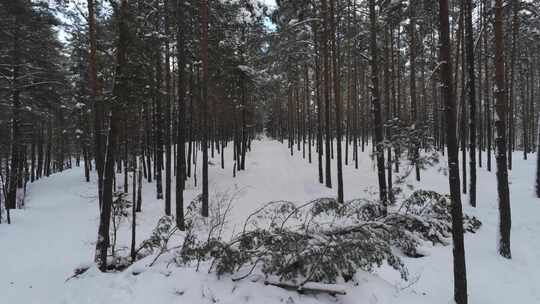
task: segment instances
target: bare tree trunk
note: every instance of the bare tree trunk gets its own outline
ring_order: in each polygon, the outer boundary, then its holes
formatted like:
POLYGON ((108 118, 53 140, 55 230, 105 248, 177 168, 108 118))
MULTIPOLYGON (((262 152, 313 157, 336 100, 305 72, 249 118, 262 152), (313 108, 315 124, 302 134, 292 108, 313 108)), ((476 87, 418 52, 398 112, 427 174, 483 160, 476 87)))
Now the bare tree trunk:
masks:
POLYGON ((143 160, 141 156, 139 167, 138 165, 138 178, 137 193, 136 212, 141 212, 142 210, 142 187, 143 173, 141 168, 144 163, 144 158, 143 160))
POLYGON ((500 225, 499 253, 506 258, 511 258, 510 240, 511 220, 510 201, 509 192, 506 148, 506 124, 505 119, 507 111, 506 88, 505 84, 504 47, 503 10, 502 0, 495 0, 495 75, 496 87, 495 91, 496 105, 496 114, 495 125, 497 134, 495 140, 497 148, 496 158, 497 164, 497 179, 499 203, 500 225))
MULTIPOLYGON (((177 102, 178 110, 177 133, 177 144, 178 150, 176 163, 177 167, 176 186, 176 224, 179 230, 185 230, 184 213, 184 201, 183 192, 185 188, 186 161, 185 150, 185 135, 184 128, 186 112, 185 108, 185 95, 186 93, 184 77, 185 55, 184 19, 183 0, 177 0, 177 52, 178 74, 177 82, 178 90, 177 102)), ((190 89, 193 90, 193 85, 190 89)))
POLYGON ((308 140, 307 138, 308 148, 308 161, 311 165, 312 161, 312 133, 311 104, 310 95, 309 84, 309 68, 307 64, 305 64, 304 71, 305 69, 304 84, 305 85, 304 92, 305 103, 307 110, 306 108, 307 122, 307 133, 308 140))
POLYGON ((165 162, 165 215, 171 215, 171 181, 172 173, 171 175, 172 165, 171 132, 171 96, 172 92, 171 87, 170 54, 169 43, 170 29, 169 14, 169 1, 165 0, 165 24, 164 22, 165 29, 165 36, 167 37, 165 40, 165 87, 166 94, 165 111, 164 110, 165 118, 164 117, 165 128, 165 162))
MULTIPOLYGON (((484 33, 483 41, 484 47, 484 76, 485 82, 484 87, 485 103, 486 131, 487 143, 487 170, 491 173, 492 136, 493 138, 492 129, 492 109, 491 111, 492 100, 490 94, 490 90, 489 71, 488 67, 489 63, 488 48, 488 38, 486 33, 484 33)), ((486 6, 488 7, 484 7, 484 16, 482 17, 484 20, 484 26, 487 26, 488 20, 488 13, 490 12, 491 6, 486 6)), ((485 5, 487 5, 491 2, 486 0, 485 5)))
POLYGON ((110 243, 109 236, 109 231, 111 216, 111 212, 113 201, 113 182, 115 178, 114 166, 118 132, 118 123, 121 109, 120 105, 125 105, 127 93, 126 81, 127 81, 124 68, 126 62, 128 37, 127 21, 126 20, 128 12, 128 5, 127 0, 122 0, 119 15, 119 33, 117 53, 116 72, 113 94, 118 100, 111 105, 110 125, 106 148, 105 167, 103 189, 103 204, 101 208, 95 259, 98 266, 101 271, 107 271, 107 254, 110 243))
POLYGON ((462 166, 462 191, 465 195, 467 192, 467 139, 467 121, 466 90, 465 79, 466 75, 465 62, 464 20, 465 16, 464 9, 460 10, 458 29, 458 49, 456 53, 456 82, 455 92, 458 93, 458 87, 461 88, 459 96, 460 102, 459 107, 460 111, 459 118, 459 136, 461 144, 462 166), (457 83, 458 78, 460 81, 459 86, 457 83))
POLYGON ((132 166, 132 203, 132 210, 131 233, 131 250, 130 252, 131 260, 134 261, 136 260, 136 218, 137 206, 136 201, 137 197, 136 195, 137 183, 136 179, 137 173, 137 156, 133 153, 132 166))
POLYGON ((330 188, 332 187, 331 174, 331 149, 332 141, 330 129, 330 67, 328 49, 329 32, 328 17, 328 9, 326 0, 321 0, 321 11, 323 22, 323 30, 321 42, 323 62, 323 79, 324 89, 325 111, 325 181, 326 187, 330 188))
POLYGON ((512 36, 510 72, 510 78, 509 107, 507 115, 508 119, 508 146, 507 152, 508 170, 512 170, 512 152, 514 148, 515 138, 515 125, 514 121, 515 95, 514 90, 516 73, 516 49, 519 37, 519 20, 520 0, 511 0, 511 5, 513 13, 512 22, 512 36))
MULTIPOLYGON (((38 144, 38 152, 37 167, 36 178, 38 179, 42 177, 43 171, 44 149, 43 151, 44 143, 44 124, 42 119, 40 122, 40 132, 38 144)), ((88 152, 89 154, 88 148, 86 151, 87 153, 87 157, 89 157, 88 152)), ((90 163, 90 160, 88 160, 88 163, 90 163)), ((89 181, 89 178, 87 178, 87 181, 89 181)), ((86 167, 85 165, 85 169, 86 171, 86 167)))
POLYGON ((476 113, 476 100, 475 81, 476 83, 475 72, 474 45, 472 19, 472 13, 473 9, 471 1, 463 1, 465 13, 465 47, 467 62, 467 76, 466 88, 468 96, 469 108, 469 140, 470 144, 469 157, 470 158, 469 167, 470 180, 469 187, 469 202, 471 206, 476 207, 476 127, 475 123, 477 118, 476 113))
POLYGON ((379 189, 380 199, 386 209, 387 201, 387 193, 385 173, 385 168, 383 144, 383 131, 381 107, 379 96, 379 83, 378 76, 379 72, 378 61, 377 33, 378 29, 377 24, 377 17, 375 9, 375 0, 369 0, 370 37, 371 64, 372 92, 372 100, 374 116, 374 124, 375 138, 374 142, 376 150, 377 165, 379 189))
MULTIPOLYGON (((32 133, 32 137, 31 150, 30 155, 31 153, 30 160, 31 164, 30 171, 30 181, 33 182, 35 181, 35 173, 36 147, 36 135, 35 128, 33 128, 32 133)), ((79 158, 77 158, 77 166, 79 166, 79 158)))
POLYGON ((337 200, 340 204, 344 202, 343 193, 343 186, 342 153, 342 147, 341 142, 342 132, 341 109, 340 85, 339 62, 338 63, 339 55, 339 48, 337 39, 336 27, 334 14, 337 0, 330 0, 330 11, 331 37, 331 49, 333 61, 333 72, 334 96, 336 120, 336 142, 337 164, 337 169, 338 189, 337 200))
POLYGON ((208 59, 208 26, 209 20, 208 16, 209 12, 209 0, 200 0, 200 19, 202 31, 201 32, 201 49, 202 71, 203 76, 202 79, 202 98, 201 102, 202 118, 202 142, 201 140, 203 157, 202 162, 202 215, 207 218, 209 214, 208 198, 208 142, 207 144, 208 136, 208 88, 209 82, 208 59))
POLYGON ((98 177, 98 195, 99 205, 101 209, 103 201, 102 193, 103 189, 104 156, 105 154, 103 142, 103 129, 104 111, 103 102, 99 97, 99 91, 97 73, 97 44, 96 31, 95 8, 94 0, 87 0, 89 31, 90 50, 89 63, 89 83, 91 96, 90 97, 94 104, 94 133, 95 155, 95 164, 98 177))
MULTIPOLYGON (((154 93, 155 103, 154 116, 155 122, 154 127, 155 147, 154 156, 155 154, 154 164, 156 187, 156 197, 158 200, 163 199, 163 182, 162 178, 163 162, 163 122, 162 99, 161 87, 162 83, 162 69, 161 46, 159 43, 155 51, 155 83, 154 87, 155 91, 154 93)), ((156 31, 159 32, 159 17, 156 22, 156 31)))
MULTIPOLYGON (((187 154, 187 158, 186 162, 187 168, 186 167, 187 174, 186 172, 187 177, 191 177, 192 160, 193 150, 193 130, 194 112, 193 103, 195 86, 194 75, 194 71, 190 69, 189 92, 189 122, 187 125, 189 129, 187 133, 187 141, 188 145, 187 154)), ((184 100, 184 119, 187 114, 187 107, 184 100)), ((180 90, 180 82, 178 86, 180 90)), ((186 91, 184 88, 184 92, 186 91)), ((180 61, 179 62, 180 65, 180 61)))
MULTIPOLYGON (((419 126, 418 111, 417 109, 418 105, 417 97, 416 74, 416 54, 417 50, 416 41, 416 21, 414 1, 411 0, 409 9, 410 17, 409 25, 410 45, 410 87, 411 109, 411 122, 416 128, 419 126)), ((416 180, 420 182, 420 167, 418 166, 419 150, 419 144, 421 143, 417 143, 412 147, 413 151, 412 151, 413 164, 415 167, 415 172, 416 180)))
POLYGON ((323 146, 322 123, 322 113, 321 90, 321 77, 322 79, 320 64, 320 53, 319 49, 320 43, 317 42, 319 38, 317 34, 314 39, 315 41, 317 56, 315 56, 315 70, 316 92, 317 114, 317 141, 318 163, 319 183, 324 184, 323 167, 323 159, 322 161, 323 153, 323 146))
MULTIPOLYGON (((389 47, 390 41, 389 28, 385 28, 384 33, 384 66, 383 70, 384 84, 384 99, 386 111, 386 121, 390 121, 392 113, 391 108, 391 99, 390 95, 391 91, 390 81, 389 54, 389 47)), ((387 160, 386 158, 387 166, 387 176, 388 198, 390 202, 394 202, 394 197, 392 189, 393 182, 392 181, 392 149, 390 145, 387 149, 387 160)), ((392 139, 391 138, 391 129, 386 127, 386 135, 388 140, 392 139)), ((420 178, 419 173, 416 178, 420 178)), ((416 167, 418 170, 419 168, 417 165, 416 167)))
POLYGON ((449 178, 450 193, 452 202, 452 226, 453 248, 454 286, 454 299, 457 304, 467 304, 467 286, 466 275, 465 254, 463 234, 463 226, 462 209, 460 189, 458 154, 458 144, 456 134, 456 106, 452 78, 451 53, 449 25, 448 0, 439 0, 440 52, 441 74, 444 105, 446 120, 446 135, 448 154, 449 178))
MULTIPOLYGON (((19 169, 20 155, 22 148, 20 142, 21 138, 19 130, 20 126, 20 115, 21 110, 19 82, 19 70, 20 66, 19 57, 19 43, 18 30, 16 29, 13 39, 13 54, 11 71, 12 69, 12 101, 13 109, 12 107, 11 150, 11 156, 9 170, 8 189, 5 206, 9 216, 10 209, 15 209, 17 204, 17 182, 20 178, 22 173, 19 169)), ((14 24, 16 28, 18 26, 18 19, 16 15, 14 24)), ((11 223, 11 219, 8 217, 8 223, 11 223)))

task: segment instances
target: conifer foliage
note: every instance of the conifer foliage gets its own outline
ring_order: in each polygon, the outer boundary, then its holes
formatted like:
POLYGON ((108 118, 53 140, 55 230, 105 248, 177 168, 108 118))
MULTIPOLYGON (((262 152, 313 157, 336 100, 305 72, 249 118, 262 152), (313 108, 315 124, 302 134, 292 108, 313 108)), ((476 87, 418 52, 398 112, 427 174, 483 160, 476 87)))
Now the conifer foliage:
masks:
MULTIPOLYGON (((307 282, 333 283, 341 279, 350 280, 359 269, 370 271, 386 262, 399 272, 404 279, 408 279, 408 272, 396 249, 406 256, 417 258, 424 256, 419 247, 425 242, 448 245, 452 230, 451 200, 449 196, 444 196, 435 192, 418 190, 388 212, 377 202, 365 200, 353 200, 343 203, 331 198, 323 198, 311 201, 299 206, 292 202, 276 201, 268 203, 251 214, 246 220, 241 231, 228 241, 220 233, 225 222, 227 205, 222 205, 223 209, 213 211, 210 227, 202 231, 197 228, 209 225, 199 215, 200 204, 196 200, 188 207, 187 234, 180 245, 168 242, 174 231, 169 218, 162 218, 155 229, 152 237, 143 243, 143 248, 148 252, 173 250, 174 261, 180 265, 210 260, 210 269, 218 275, 231 274, 238 279, 244 278, 255 271, 260 271, 267 276, 276 275, 283 281, 292 281, 301 285, 307 282)), ((464 227, 467 232, 476 232, 482 224, 474 217, 464 216, 464 227)))

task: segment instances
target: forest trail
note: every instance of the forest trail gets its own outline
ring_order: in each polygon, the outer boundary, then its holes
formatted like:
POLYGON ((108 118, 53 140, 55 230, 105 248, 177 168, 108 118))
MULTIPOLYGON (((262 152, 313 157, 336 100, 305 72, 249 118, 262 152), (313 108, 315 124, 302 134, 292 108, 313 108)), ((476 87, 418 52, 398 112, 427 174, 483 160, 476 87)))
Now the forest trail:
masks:
POLYGON ((95 203, 95 183, 88 184, 83 181, 84 173, 79 167, 40 180, 30 185, 28 190, 25 209, 12 210, 13 225, 2 225, 0 231, 0 243, 11 245, 3 247, 0 251, 1 268, 0 273, 0 292, 3 303, 58 303, 62 289, 66 286, 65 280, 73 274, 74 268, 84 261, 90 261, 93 257, 93 250, 97 231, 95 219, 98 215, 98 207, 95 203))
MULTIPOLYGON (((261 291, 253 294, 253 282, 231 283, 229 279, 218 280, 204 273, 195 273, 189 269, 174 269, 170 279, 158 284, 155 276, 162 276, 162 269, 146 273, 134 280, 127 274, 116 275, 93 273, 87 277, 64 282, 78 265, 92 261, 95 243, 98 214, 94 182, 85 183, 82 168, 74 168, 29 185, 26 209, 13 211, 14 224, 0 226, 0 243, 11 245, 0 250, 0 293, 5 303, 77 303, 108 304, 113 299, 118 303, 144 303, 145 299, 164 303, 178 299, 172 288, 203 289, 202 294, 211 292, 224 303, 235 302, 241 297, 259 299, 253 303, 270 303, 291 297, 298 303, 326 303, 329 299, 302 296, 271 287, 257 288, 261 291), (155 299, 149 298, 148 294, 165 294, 155 299), (223 291, 238 288, 234 295, 223 291)), ((533 196, 534 155, 527 162, 516 156, 515 167, 511 174, 513 259, 508 261, 498 257, 496 250, 498 216, 495 183, 495 170, 491 173, 479 168, 478 209, 468 207, 467 196, 463 196, 464 212, 478 217, 484 224, 477 234, 466 234, 467 265, 471 303, 508 303, 517 297, 524 303, 540 303, 540 291, 536 288, 540 282, 538 255, 540 251, 540 203, 533 196)), ((313 164, 309 164, 296 149, 292 158, 286 144, 265 138, 252 142, 252 151, 247 154, 245 171, 238 172, 236 178, 232 178, 231 148, 226 150, 225 169, 221 169, 219 153, 215 155, 210 166, 210 197, 216 199, 227 193, 235 196, 231 213, 232 225, 238 227, 252 211, 269 201, 284 199, 299 203, 319 197, 334 196, 334 190, 318 184, 316 154, 313 154, 313 164)), ((447 303, 452 296, 451 247, 431 246, 427 243, 424 248, 430 255, 420 259, 404 259, 410 273, 411 282, 400 281, 398 274, 387 266, 378 269, 375 275, 359 273, 361 282, 359 286, 348 286, 348 295, 340 298, 339 303, 358 303, 357 299, 365 299, 367 303, 447 303)), ((355 170, 353 162, 344 168, 346 199, 375 196, 376 173, 367 148, 365 153, 360 153, 360 170, 355 170)), ((163 211, 163 201, 155 200, 154 184, 145 183, 143 189, 143 210, 138 219, 138 242, 148 236, 163 211)), ((410 180, 410 186, 447 192, 448 180, 444 173, 445 160, 422 174, 422 187, 410 180)), ((193 199, 200 191, 191 178, 184 195, 187 201, 193 199)), ((128 244, 130 227, 126 224, 120 232, 120 245, 128 244)), ((199 292, 185 298, 190 303, 205 303, 209 300, 200 298, 199 292)))

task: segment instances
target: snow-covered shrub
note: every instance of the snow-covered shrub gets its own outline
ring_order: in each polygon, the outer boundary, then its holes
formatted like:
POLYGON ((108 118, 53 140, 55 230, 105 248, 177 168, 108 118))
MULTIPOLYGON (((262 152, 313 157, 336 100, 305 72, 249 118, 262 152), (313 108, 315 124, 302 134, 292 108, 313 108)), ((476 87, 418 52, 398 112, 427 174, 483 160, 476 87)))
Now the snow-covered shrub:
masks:
POLYGON ((110 233, 111 245, 110 243, 111 248, 112 256, 116 258, 116 251, 117 235, 121 225, 123 221, 129 217, 131 206, 132 208, 132 202, 126 199, 125 198, 126 194, 122 192, 118 192, 113 194, 114 198, 111 210, 112 218, 112 224, 110 233))
POLYGON ((141 243, 139 247, 136 252, 137 254, 137 260, 153 254, 167 250, 169 240, 176 230, 175 223, 174 219, 170 216, 164 216, 158 220, 156 227, 154 228, 150 237, 141 243))
POLYGON ((180 265, 188 263, 196 260, 198 268, 200 262, 207 259, 210 256, 215 256, 218 252, 228 249, 222 246, 222 233, 226 224, 227 218, 236 194, 230 195, 226 192, 214 194, 208 218, 201 216, 201 208, 202 202, 200 196, 194 199, 186 209, 185 217, 186 221, 186 229, 183 243, 176 252, 175 262, 180 265))
POLYGON ((146 240, 142 242, 136 252, 137 260, 139 260, 150 255, 157 255, 150 264, 151 267, 157 259, 165 253, 173 251, 175 255, 175 263, 181 265, 195 261, 198 263, 203 260, 206 260, 209 252, 218 248, 221 237, 227 217, 232 205, 235 195, 230 195, 226 193, 216 193, 213 198, 212 208, 210 210, 210 217, 206 218, 201 215, 201 196, 196 197, 185 209, 185 230, 180 234, 173 217, 167 216, 160 218, 150 237, 146 240), (176 244, 169 246, 172 238, 180 236, 181 244, 176 244))

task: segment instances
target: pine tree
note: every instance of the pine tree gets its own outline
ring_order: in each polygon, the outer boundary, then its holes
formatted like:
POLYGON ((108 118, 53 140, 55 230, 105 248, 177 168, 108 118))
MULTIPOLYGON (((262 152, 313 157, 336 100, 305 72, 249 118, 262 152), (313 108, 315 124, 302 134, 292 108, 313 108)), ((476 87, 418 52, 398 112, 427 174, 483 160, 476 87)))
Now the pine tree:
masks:
POLYGON ((379 79, 378 77, 379 73, 378 60, 379 54, 377 44, 377 34, 378 30, 377 23, 377 17, 375 7, 375 0, 369 0, 369 7, 370 31, 370 50, 371 56, 370 60, 371 66, 371 79, 372 83, 371 92, 371 99, 373 106, 375 136, 374 143, 376 151, 378 180, 379 186, 379 194, 381 202, 385 205, 387 204, 387 191, 385 173, 385 168, 383 144, 383 133, 382 116, 379 95, 379 79))
POLYGON ((209 212, 208 202, 209 198, 208 187, 208 113, 208 94, 209 76, 208 65, 209 67, 208 47, 209 43, 208 38, 209 8, 209 4, 208 0, 200 0, 200 10, 201 14, 200 19, 201 29, 201 38, 200 42, 202 67, 202 84, 201 82, 202 92, 201 108, 202 114, 202 136, 201 147, 203 156, 202 159, 202 215, 208 218, 209 212))
POLYGON ((110 123, 106 148, 109 153, 106 152, 103 188, 103 203, 101 208, 98 235, 98 239, 96 243, 96 253, 95 260, 100 270, 107 271, 107 263, 108 249, 110 245, 109 233, 111 217, 111 211, 113 203, 113 182, 115 179, 115 172, 114 168, 116 156, 114 152, 117 147, 117 138, 119 131, 119 119, 122 109, 122 105, 125 105, 127 101, 127 75, 125 71, 128 42, 128 27, 127 20, 129 11, 127 0, 122 0, 120 4, 119 12, 117 8, 119 33, 116 61, 116 74, 113 92, 116 100, 111 106, 110 123))
POLYGON ((469 109, 469 140, 470 144, 469 155, 469 169, 470 173, 469 194, 469 202, 471 206, 476 207, 476 121, 477 117, 476 112, 476 93, 475 86, 476 80, 475 67, 473 30, 472 21, 473 6, 470 1, 463 1, 465 14, 465 49, 467 61, 467 79, 466 86, 469 109))
POLYGON ((467 297, 467 283, 466 274, 465 253, 463 235, 463 220, 461 199, 460 192, 460 182, 458 158, 458 145, 455 131, 456 129, 456 105, 452 78, 451 51, 449 29, 449 13, 447 0, 439 0, 440 64, 440 71, 442 82, 442 95, 445 112, 446 136, 448 155, 449 179, 450 192, 452 207, 452 228, 453 250, 454 282, 454 299, 457 304, 465 304, 468 302, 467 297))
POLYGON ((89 83, 91 95, 90 98, 94 105, 94 143, 95 165, 98 176, 98 196, 100 209, 101 207, 102 209, 103 201, 104 164, 104 159, 105 153, 103 140, 104 126, 104 113, 103 102, 100 98, 99 93, 99 87, 97 73, 97 43, 96 30, 95 7, 94 0, 87 0, 88 15, 89 47, 90 51, 89 62, 89 83))
POLYGON ((325 166, 325 183, 326 187, 330 188, 332 187, 331 172, 331 153, 332 139, 330 129, 330 87, 331 82, 330 77, 329 49, 328 51, 329 38, 328 9, 326 0, 321 0, 322 29, 321 44, 321 53, 323 64, 323 74, 322 81, 324 85, 323 87, 325 108, 324 112, 325 114, 325 166))
POLYGON ((177 23, 176 27, 177 49, 177 88, 177 107, 178 111, 177 126, 177 146, 178 151, 176 157, 176 183, 175 187, 176 195, 176 212, 175 216, 178 229, 183 230, 185 229, 184 217, 184 198, 183 193, 185 186, 186 157, 185 156, 185 137, 184 128, 186 113, 185 109, 186 105, 185 98, 185 93, 184 68, 185 64, 184 27, 184 19, 185 19, 182 0, 176 0, 176 10, 177 23))
MULTIPOLYGON (((338 0, 330 0, 330 11, 329 15, 331 32, 331 41, 330 41, 332 57, 332 64, 333 72, 332 76, 335 107, 336 125, 336 142, 337 166, 338 192, 337 196, 338 202, 342 203, 344 202, 343 193, 343 185, 342 152, 342 146, 341 142, 342 138, 342 131, 341 104, 342 102, 340 94, 341 89, 340 84, 341 77, 339 71, 339 65, 338 58, 340 57, 337 39, 335 15, 335 7, 338 0)), ((348 145, 347 141, 345 145, 348 145)))
POLYGON ((497 149, 496 153, 497 169, 497 185, 499 205, 499 213, 500 217, 499 221, 500 227, 499 251, 500 255, 506 258, 511 258, 510 240, 511 220, 510 201, 508 180, 506 134, 506 122, 505 117, 507 112, 507 108, 505 74, 504 49, 504 42, 503 13, 502 0, 495 0, 495 24, 494 28, 495 34, 495 93, 496 103, 495 107, 496 113, 495 125, 496 131, 496 138, 495 140, 497 149))

